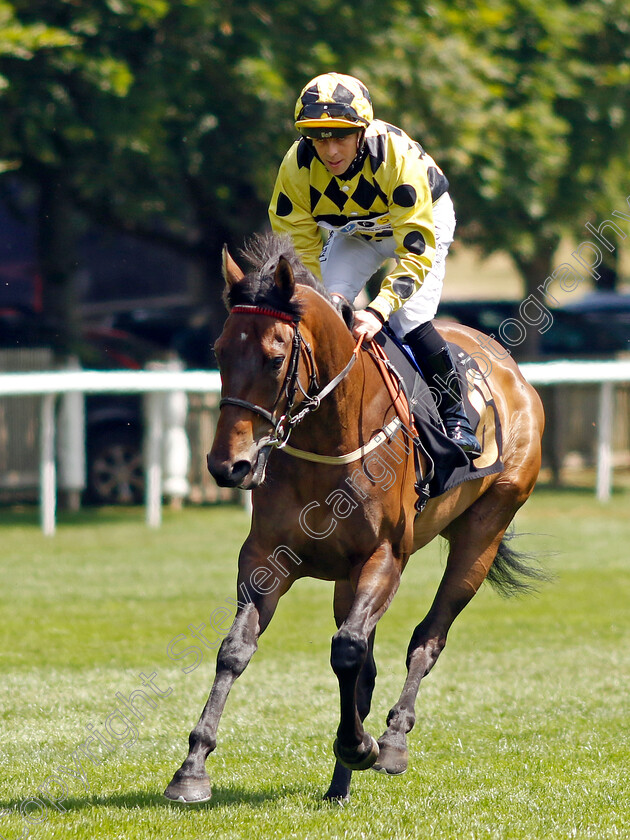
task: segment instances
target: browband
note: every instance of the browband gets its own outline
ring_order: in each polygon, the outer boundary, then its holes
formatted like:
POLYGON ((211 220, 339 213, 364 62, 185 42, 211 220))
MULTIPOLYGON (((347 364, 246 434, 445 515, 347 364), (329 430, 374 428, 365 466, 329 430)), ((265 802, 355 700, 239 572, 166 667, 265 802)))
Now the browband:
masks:
POLYGON ((241 305, 234 305, 230 311, 230 313, 250 314, 259 314, 266 315, 295 325, 296 319, 287 313, 267 307, 261 306, 239 304, 241 305))

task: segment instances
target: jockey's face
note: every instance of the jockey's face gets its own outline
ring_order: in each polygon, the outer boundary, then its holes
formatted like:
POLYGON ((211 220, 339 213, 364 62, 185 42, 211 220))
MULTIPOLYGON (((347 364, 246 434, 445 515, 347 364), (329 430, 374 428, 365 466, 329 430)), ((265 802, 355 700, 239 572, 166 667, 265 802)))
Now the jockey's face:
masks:
POLYGON ((357 154, 360 132, 357 132, 344 137, 336 138, 334 137, 321 140, 313 139, 313 143, 318 156, 330 173, 338 176, 344 174, 350 166, 357 154))

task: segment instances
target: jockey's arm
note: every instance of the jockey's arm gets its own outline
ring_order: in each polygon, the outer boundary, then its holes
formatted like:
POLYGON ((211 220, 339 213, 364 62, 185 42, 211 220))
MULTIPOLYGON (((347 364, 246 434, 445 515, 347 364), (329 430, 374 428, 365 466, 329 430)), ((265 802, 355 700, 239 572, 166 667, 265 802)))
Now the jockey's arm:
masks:
POLYGON ((426 165, 421 158, 409 154, 402 160, 388 189, 389 203, 389 213, 396 246, 395 257, 397 266, 384 278, 377 296, 369 306, 385 320, 398 309, 422 286, 425 276, 431 269, 435 254, 435 233, 433 217, 433 206, 426 165))

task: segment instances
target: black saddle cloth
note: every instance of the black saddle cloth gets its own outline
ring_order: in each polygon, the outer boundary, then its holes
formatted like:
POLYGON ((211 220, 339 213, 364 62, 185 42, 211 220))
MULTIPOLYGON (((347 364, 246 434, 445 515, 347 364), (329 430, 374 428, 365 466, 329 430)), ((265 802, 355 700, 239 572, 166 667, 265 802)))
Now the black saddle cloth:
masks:
MULTIPOLYGON (((480 478, 503 471, 501 430, 499 418, 493 400, 484 395, 484 403, 494 414, 494 434, 496 441, 496 456, 489 465, 483 455, 478 459, 480 466, 470 460, 464 451, 446 435, 429 387, 417 367, 410 350, 386 326, 373 338, 384 350, 404 385, 419 435, 419 444, 433 465, 421 479, 418 475, 418 484, 423 486, 423 492, 430 497, 436 497, 466 481, 480 478)), ((474 359, 457 345, 448 343, 455 362, 466 412, 473 429, 477 431, 481 418, 479 413, 470 400, 471 393, 467 371, 473 368, 481 378, 479 368, 474 359)), ((481 443, 485 448, 485 440, 481 443)))

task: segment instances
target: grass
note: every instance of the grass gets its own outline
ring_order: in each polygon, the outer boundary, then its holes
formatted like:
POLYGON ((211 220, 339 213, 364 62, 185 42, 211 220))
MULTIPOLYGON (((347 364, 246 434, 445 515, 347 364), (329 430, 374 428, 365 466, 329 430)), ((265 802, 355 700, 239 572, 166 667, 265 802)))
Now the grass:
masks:
MULTIPOLYGON (((352 802, 343 809, 321 802, 332 768, 331 744, 337 723, 337 688, 328 661, 332 625, 330 584, 300 581, 283 601, 251 665, 234 687, 224 714, 217 751, 207 762, 215 790, 211 804, 187 809, 166 802, 160 794, 186 753, 186 739, 204 704, 214 670, 214 652, 209 650, 193 671, 194 654, 177 661, 167 657, 167 644, 179 635, 176 652, 196 643, 188 626, 204 622, 233 595, 236 554, 248 527, 245 512, 230 506, 167 512, 163 526, 157 533, 145 529, 140 511, 98 510, 62 517, 56 537, 42 537, 33 511, 1 512, 0 733, 1 737, 0 836, 12 840, 30 828, 30 838, 124 838, 130 840, 233 838, 446 838, 450 839, 630 838, 628 711, 630 648, 629 491, 618 491, 606 507, 595 504, 591 491, 553 491, 540 488, 518 517, 522 548, 544 554, 557 579, 534 597, 504 601, 485 586, 455 624, 443 657, 420 691, 417 724, 410 737, 411 765, 406 775, 392 779, 369 772, 354 774, 352 802), (121 735, 114 750, 83 761, 84 780, 68 771, 90 725, 107 735, 107 723, 121 735), (154 681, 153 705, 141 704, 144 717, 125 733, 121 699, 142 686, 141 672, 154 681), (60 772, 68 794, 57 810, 50 800, 63 797, 51 774, 60 772)), ((404 655, 410 632, 430 603, 443 567, 444 551, 436 542, 409 564, 401 590, 379 626, 376 654, 380 672, 368 728, 378 737, 404 679, 404 655)))

